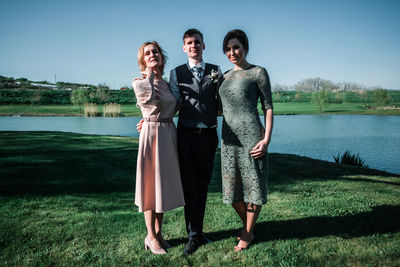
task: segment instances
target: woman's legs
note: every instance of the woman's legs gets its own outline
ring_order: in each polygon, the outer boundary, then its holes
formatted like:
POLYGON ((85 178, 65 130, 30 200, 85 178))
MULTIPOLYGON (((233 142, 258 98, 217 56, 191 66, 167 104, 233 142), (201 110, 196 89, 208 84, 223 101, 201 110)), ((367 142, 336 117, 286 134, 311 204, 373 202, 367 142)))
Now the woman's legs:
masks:
POLYGON ((248 233, 252 233, 252 231, 256 223, 256 221, 261 210, 262 206, 260 205, 256 205, 252 203, 247 203, 247 208, 246 217, 247 221, 246 226, 246 232, 248 233))
POLYGON ((235 251, 239 251, 248 247, 254 238, 253 234, 252 232, 255 225, 262 206, 260 205, 256 205, 252 203, 247 203, 247 208, 245 214, 246 215, 245 219, 244 228, 244 232, 242 229, 240 240, 238 244, 235 248, 235 251))
POLYGON ((162 223, 163 213, 155 213, 154 209, 149 211, 145 211, 144 214, 145 222, 147 230, 147 237, 152 245, 154 249, 158 249, 162 248, 162 246, 159 239, 158 239, 157 235, 158 231, 161 235, 161 229, 162 223))
POLYGON ((164 239, 162 236, 162 229, 163 213, 155 213, 155 231, 157 238, 161 245, 165 248, 169 248, 170 246, 164 239))
POLYGON ((246 226, 247 219, 246 218, 246 204, 243 202, 236 202, 232 204, 233 207, 239 216, 242 221, 242 222, 244 226, 243 228, 247 227, 246 226))
POLYGON ((163 217, 164 214, 162 213, 155 213, 155 234, 156 232, 157 236, 161 236, 162 225, 163 217))

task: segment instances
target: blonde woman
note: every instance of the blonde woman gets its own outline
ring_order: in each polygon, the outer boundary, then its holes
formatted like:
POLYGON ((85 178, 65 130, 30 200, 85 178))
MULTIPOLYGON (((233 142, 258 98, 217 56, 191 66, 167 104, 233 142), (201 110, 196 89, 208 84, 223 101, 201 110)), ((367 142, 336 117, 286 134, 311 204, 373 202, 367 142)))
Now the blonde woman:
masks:
POLYGON ((162 237, 162 224, 164 212, 185 205, 180 176, 177 148, 176 128, 172 120, 177 102, 170 90, 167 82, 162 79, 166 58, 163 51, 157 42, 153 41, 142 44, 138 51, 138 63, 140 67, 142 76, 133 80, 132 84, 137 100, 137 104, 140 108, 143 116, 143 122, 140 133, 136 177, 135 203, 138 207, 139 211, 144 213, 147 235, 144 242, 145 249, 149 248, 153 254, 165 254, 170 246, 162 237))

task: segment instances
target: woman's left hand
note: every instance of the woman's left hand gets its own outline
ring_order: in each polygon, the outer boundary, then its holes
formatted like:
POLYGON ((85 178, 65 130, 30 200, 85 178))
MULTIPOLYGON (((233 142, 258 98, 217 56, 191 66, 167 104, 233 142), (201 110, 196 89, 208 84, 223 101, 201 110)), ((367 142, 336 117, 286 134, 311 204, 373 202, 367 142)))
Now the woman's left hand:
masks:
POLYGON ((250 152, 251 157, 254 157, 252 158, 257 159, 263 157, 267 152, 268 146, 268 142, 264 140, 261 140, 250 152))

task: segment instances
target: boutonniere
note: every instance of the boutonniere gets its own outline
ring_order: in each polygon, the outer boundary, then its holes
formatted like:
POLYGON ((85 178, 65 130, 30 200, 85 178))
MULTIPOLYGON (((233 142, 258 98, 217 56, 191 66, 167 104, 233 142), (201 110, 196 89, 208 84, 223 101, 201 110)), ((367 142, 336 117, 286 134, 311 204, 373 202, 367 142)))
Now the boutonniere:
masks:
POLYGON ((219 82, 218 81, 218 71, 212 69, 211 72, 211 74, 209 76, 210 80, 214 82, 215 83, 219 82))

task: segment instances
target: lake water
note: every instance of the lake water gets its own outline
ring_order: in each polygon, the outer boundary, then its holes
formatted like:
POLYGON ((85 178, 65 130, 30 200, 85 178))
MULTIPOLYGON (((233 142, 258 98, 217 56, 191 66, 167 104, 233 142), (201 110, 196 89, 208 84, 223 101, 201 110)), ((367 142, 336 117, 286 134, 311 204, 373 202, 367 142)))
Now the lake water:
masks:
MULTIPOLYGON (((276 116, 269 152, 286 153, 295 154, 324 160, 333 161, 333 156, 348 150, 353 153, 359 153, 369 167, 400 174, 400 116, 337 115, 311 115, 281 116, 276 116)), ((136 124, 140 118, 135 117, 117 118, 107 118, 99 117, 95 118, 75 117, 0 117, 0 131, 59 131, 89 134, 114 135, 137 137, 136 124)), ((221 125, 221 117, 218 124, 221 125)))

